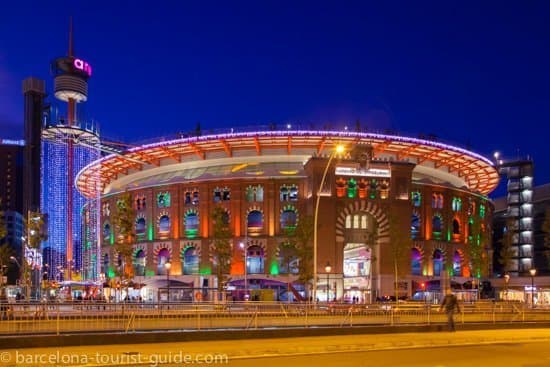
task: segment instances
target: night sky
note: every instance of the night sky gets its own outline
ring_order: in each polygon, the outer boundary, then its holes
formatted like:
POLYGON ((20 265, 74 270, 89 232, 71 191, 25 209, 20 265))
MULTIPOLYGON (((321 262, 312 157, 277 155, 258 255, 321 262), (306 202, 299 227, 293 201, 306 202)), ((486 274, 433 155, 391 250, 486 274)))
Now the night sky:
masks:
POLYGON ((390 130, 412 136, 433 134, 443 141, 454 143, 490 157, 496 149, 508 158, 532 156, 535 162, 535 184, 550 183, 550 162, 547 158, 550 112, 550 2, 546 1, 405 1, 359 2, 287 1, 161 1, 156 2, 124 1, 32 1, 3 3, 0 12, 0 138, 19 138, 23 136, 21 81, 30 75, 46 79, 51 91, 50 60, 66 54, 69 16, 74 18, 75 55, 88 61, 93 68, 86 114, 100 123, 103 137, 110 140, 139 141, 173 133, 193 130, 199 121, 203 130, 243 126, 292 123, 354 127, 357 120, 372 130, 390 130))

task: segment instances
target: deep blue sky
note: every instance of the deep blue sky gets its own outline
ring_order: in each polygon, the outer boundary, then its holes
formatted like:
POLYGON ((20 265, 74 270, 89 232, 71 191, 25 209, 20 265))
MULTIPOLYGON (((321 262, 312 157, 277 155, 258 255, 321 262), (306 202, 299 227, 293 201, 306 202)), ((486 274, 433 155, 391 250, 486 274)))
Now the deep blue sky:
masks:
POLYGON ((93 67, 86 113, 100 122, 103 135, 109 138, 133 141, 194 129, 198 120, 204 129, 244 125, 296 122, 353 126, 358 118, 371 129, 391 129, 413 135, 434 134, 444 140, 468 146, 474 151, 490 156, 497 149, 510 158, 529 155, 535 158, 536 184, 550 183, 550 162, 547 158, 550 114, 550 5, 549 1, 396 1, 368 2, 242 1, 160 1, 154 2, 124 1, 97 2, 93 1, 32 1, 3 3, 0 15, 0 137, 22 137, 22 111, 21 80, 30 75, 46 79, 51 91, 50 60, 67 52, 68 15, 74 16, 76 55, 90 62, 93 67))

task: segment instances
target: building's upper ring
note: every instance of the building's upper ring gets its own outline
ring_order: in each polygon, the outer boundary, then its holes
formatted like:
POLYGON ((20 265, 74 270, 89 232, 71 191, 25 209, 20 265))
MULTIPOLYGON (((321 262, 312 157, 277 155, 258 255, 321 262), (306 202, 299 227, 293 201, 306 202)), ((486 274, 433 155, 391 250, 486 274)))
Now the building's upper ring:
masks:
MULTIPOLYGON (((260 164, 287 163, 295 169, 297 161, 304 163, 311 157, 330 153, 335 145, 342 144, 349 150, 357 144, 367 144, 373 147, 375 159, 399 161, 406 160, 417 165, 414 171, 418 180, 427 178, 434 182, 450 182, 453 186, 462 188, 485 195, 489 193, 498 185, 499 175, 491 160, 476 153, 454 146, 438 142, 402 136, 369 133, 341 131, 265 131, 216 134, 162 141, 129 149, 121 154, 112 154, 90 164, 80 171, 75 182, 78 189, 83 195, 89 198, 135 188, 154 185, 155 178, 163 174, 216 167, 238 166, 249 163, 260 164)), ((180 174, 177 182, 182 182, 200 179, 198 175, 180 174)), ((229 170, 218 170, 224 174, 229 170)))

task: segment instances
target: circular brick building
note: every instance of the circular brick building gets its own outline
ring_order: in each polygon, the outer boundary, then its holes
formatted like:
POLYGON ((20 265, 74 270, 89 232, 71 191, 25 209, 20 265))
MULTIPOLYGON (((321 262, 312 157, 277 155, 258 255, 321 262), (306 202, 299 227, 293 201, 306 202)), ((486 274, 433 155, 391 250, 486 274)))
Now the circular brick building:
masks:
MULTIPOLYGON (((144 145, 102 158, 83 169, 77 177, 76 184, 81 193, 93 201, 83 211, 85 226, 84 273, 88 278, 113 277, 118 259, 113 246, 117 234, 112 217, 119 194, 129 191, 136 211, 135 226, 137 240, 133 247, 134 276, 141 280, 166 279, 166 262, 170 262, 170 279, 195 288, 216 287, 211 247, 213 230, 212 213, 215 207, 223 207, 233 237, 229 289, 272 289, 272 299, 302 298, 308 285, 297 284, 297 258, 282 256, 281 247, 286 240, 287 226, 297 226, 302 218, 314 216, 318 192, 317 231, 317 277, 314 282, 318 300, 333 299, 366 302, 385 295, 393 295, 396 288, 401 296, 411 297, 428 282, 438 281, 441 286, 450 278, 460 283, 483 274, 491 257, 490 220, 493 207, 486 195, 498 185, 499 175, 491 161, 471 151, 438 142, 401 136, 357 132, 284 130, 233 133, 188 137, 144 145), (345 154, 334 154, 336 145, 343 145, 345 154)), ((174 299, 186 298, 175 292, 174 299)))

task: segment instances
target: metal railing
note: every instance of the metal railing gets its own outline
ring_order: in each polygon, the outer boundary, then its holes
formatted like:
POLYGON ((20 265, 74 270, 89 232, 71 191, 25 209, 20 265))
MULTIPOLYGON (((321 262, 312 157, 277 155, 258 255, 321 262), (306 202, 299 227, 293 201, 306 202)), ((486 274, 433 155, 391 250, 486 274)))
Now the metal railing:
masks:
MULTIPOLYGON (((438 310, 438 305, 420 304, 371 304, 367 305, 333 304, 295 304, 272 302, 214 303, 83 303, 21 303, 1 305, 0 335, 58 334, 81 332, 123 332, 173 330, 244 329, 303 327, 342 327, 364 325, 424 325, 446 322, 446 315, 438 310)), ((542 321, 550 321, 550 309, 532 309, 522 303, 481 303, 469 305, 462 305, 461 313, 455 316, 457 323, 518 323, 542 321)))

